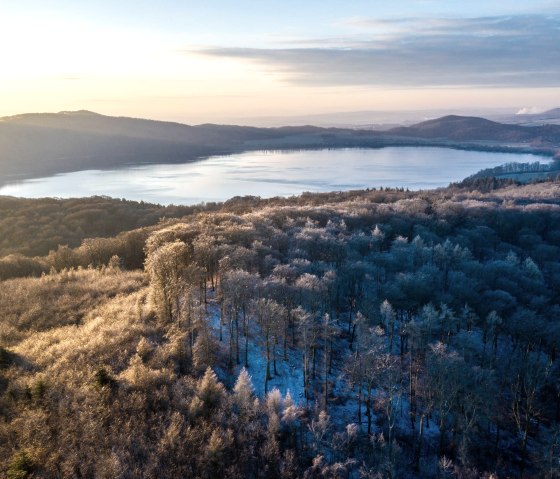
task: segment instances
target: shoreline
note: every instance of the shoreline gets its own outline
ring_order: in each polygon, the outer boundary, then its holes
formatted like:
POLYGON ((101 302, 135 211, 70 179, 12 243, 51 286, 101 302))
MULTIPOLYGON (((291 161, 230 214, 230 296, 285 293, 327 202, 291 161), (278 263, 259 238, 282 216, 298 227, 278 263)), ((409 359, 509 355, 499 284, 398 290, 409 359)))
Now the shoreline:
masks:
POLYGON ((54 168, 50 172, 48 168, 36 173, 23 172, 9 174, 7 178, 0 178, 0 188, 31 180, 51 177, 63 174, 74 173, 82 171, 103 171, 120 170, 132 167, 159 165, 179 165, 204 161, 213 157, 219 157, 259 151, 282 152, 355 149, 379 149, 390 147, 446 148, 455 150, 494 153, 521 154, 529 154, 544 158, 552 159, 560 154, 560 148, 538 148, 529 146, 525 144, 512 145, 498 144, 486 144, 471 142, 451 142, 447 140, 424 140, 403 137, 387 139, 378 138, 367 141, 350 142, 344 141, 325 141, 321 144, 303 141, 299 144, 278 142, 278 144, 247 144, 237 148, 232 148, 225 150, 219 150, 195 157, 178 160, 156 161, 152 162, 146 161, 120 163, 103 159, 98 167, 83 167, 54 168))

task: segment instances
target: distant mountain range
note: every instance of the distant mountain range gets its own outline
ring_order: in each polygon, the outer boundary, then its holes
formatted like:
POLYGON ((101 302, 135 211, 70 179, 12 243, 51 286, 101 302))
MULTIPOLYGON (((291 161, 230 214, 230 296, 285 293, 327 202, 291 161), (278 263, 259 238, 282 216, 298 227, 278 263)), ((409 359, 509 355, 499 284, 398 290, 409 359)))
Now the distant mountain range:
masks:
POLYGON ((398 127, 382 131, 368 129, 330 128, 307 126, 264 128, 207 124, 194 126, 177 123, 120 117, 110 117, 87 111, 28 114, 0 118, 0 185, 26 178, 39 177, 58 173, 88 169, 101 169, 121 167, 132 164, 186 162, 213 155, 260 149, 328 148, 347 147, 379 147, 393 145, 433 145, 477 149, 517 148, 526 151, 537 148, 551 155, 560 146, 560 125, 526 126, 499 123, 477 117, 447 116, 405 127, 398 127))
POLYGON ((240 118, 231 119, 230 123, 249 126, 270 127, 275 127, 289 124, 294 126, 311 125, 323 127, 386 130, 399 126, 410 126, 425 121, 451 115, 456 115, 485 118, 496 122, 526 125, 537 125, 547 123, 560 124, 560 107, 539 113, 530 113, 530 108, 519 109, 515 110, 511 108, 470 108, 459 111, 455 109, 403 110, 390 111, 376 110, 351 111, 292 116, 267 116, 240 118))

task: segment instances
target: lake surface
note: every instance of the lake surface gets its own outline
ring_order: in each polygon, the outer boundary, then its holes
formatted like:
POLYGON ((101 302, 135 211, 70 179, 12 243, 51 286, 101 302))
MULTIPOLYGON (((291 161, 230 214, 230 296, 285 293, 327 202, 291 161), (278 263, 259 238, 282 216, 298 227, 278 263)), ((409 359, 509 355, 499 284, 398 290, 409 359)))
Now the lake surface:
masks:
POLYGON ((480 152, 428 147, 386 147, 378 149, 345 149, 298 151, 254 151, 224 156, 217 156, 186 164, 152 164, 112 170, 88 170, 23 181, 0 188, 0 194, 24 197, 82 197, 101 195, 164 204, 193 204, 212 201, 222 201, 235 196, 253 195, 264 197, 297 195, 305 191, 318 192, 358 189, 383 186, 408 188, 414 190, 441 187, 462 179, 480 170, 510 162, 548 161, 549 158, 526 154, 480 152))

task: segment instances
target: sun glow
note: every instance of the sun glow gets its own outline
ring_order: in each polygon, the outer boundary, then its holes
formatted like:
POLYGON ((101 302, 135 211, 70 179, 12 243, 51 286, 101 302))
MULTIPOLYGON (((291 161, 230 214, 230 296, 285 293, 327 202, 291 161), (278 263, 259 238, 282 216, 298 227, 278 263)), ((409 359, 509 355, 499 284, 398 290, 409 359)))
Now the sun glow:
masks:
POLYGON ((260 75, 256 65, 248 61, 208 57, 189 52, 194 48, 178 35, 163 36, 149 31, 97 28, 89 24, 72 25, 53 18, 37 19, 26 19, 26 29, 22 31, 17 25, 21 23, 5 17, 0 22, 0 44, 4 45, 3 60, 0 66, 0 88, 2 95, 0 114, 5 115, 28 111, 51 111, 86 108, 112 114, 126 112, 143 116, 175 118, 186 117, 204 119, 206 111, 214 114, 251 102, 246 99, 253 95, 268 95, 278 82, 276 75, 260 75))

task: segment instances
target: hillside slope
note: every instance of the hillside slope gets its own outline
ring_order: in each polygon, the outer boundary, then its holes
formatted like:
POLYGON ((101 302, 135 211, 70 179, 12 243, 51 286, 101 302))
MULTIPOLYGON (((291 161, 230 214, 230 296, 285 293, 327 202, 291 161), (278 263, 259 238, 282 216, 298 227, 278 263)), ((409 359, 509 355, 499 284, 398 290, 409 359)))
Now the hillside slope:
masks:
POLYGON ((131 246, 116 238, 85 242, 78 249, 61 251, 41 276, 0 281, 0 476, 10 478, 42 477, 156 478, 280 478, 401 477, 406 478, 455 477, 558 477, 560 301, 560 184, 549 182, 537 185, 513 186, 485 193, 460 187, 420 192, 384 190, 305 195, 284 199, 237 198, 218 211, 204 211, 147 228, 137 251, 147 256, 131 272, 115 254, 129 254, 131 246))
POLYGON ((516 125, 499 123, 482 118, 457 116, 453 115, 427 121, 408 127, 400 127, 389 130, 388 133, 396 135, 432 139, 444 139, 462 141, 475 141, 479 140, 519 143, 547 140, 557 145, 560 141, 560 125, 551 125, 528 127, 516 125))

